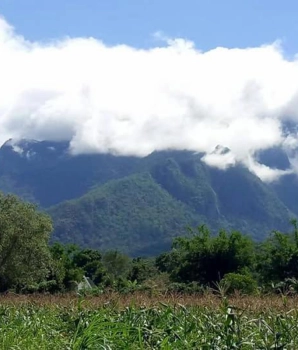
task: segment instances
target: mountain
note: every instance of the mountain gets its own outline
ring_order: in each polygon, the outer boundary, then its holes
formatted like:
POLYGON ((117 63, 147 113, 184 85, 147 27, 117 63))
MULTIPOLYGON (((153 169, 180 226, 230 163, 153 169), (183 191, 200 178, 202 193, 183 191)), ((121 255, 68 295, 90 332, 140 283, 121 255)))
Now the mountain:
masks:
POLYGON ((173 237, 184 231, 187 225, 195 224, 197 220, 195 213, 190 210, 181 202, 175 200, 170 194, 157 184, 149 173, 133 174, 119 180, 112 180, 101 186, 92 190, 79 199, 61 203, 49 210, 56 224, 55 238, 64 242, 72 242, 75 237, 77 243, 83 246, 90 246, 103 247, 107 249, 120 249, 133 255, 154 254, 169 248, 173 237))
MULTIPOLYGON (((298 186, 286 190, 290 182, 267 185, 241 165, 224 170, 208 167, 202 160, 202 154, 186 151, 169 151, 155 152, 145 158, 117 156, 106 154, 99 154, 72 156, 68 151, 68 143, 24 140, 16 143, 10 140, 0 148, 0 190, 15 193, 38 204, 52 216, 54 224, 53 240, 76 243, 88 247, 103 249, 119 249, 133 255, 150 255, 159 253, 169 248, 172 238, 187 232, 187 226, 195 226, 206 222, 214 231, 220 228, 237 229, 252 235, 257 240, 264 238, 272 229, 284 230, 289 228, 289 219, 298 214, 298 207, 295 202, 298 186)), ((265 161, 274 161, 272 154, 261 154, 265 161)))
POLYGON ((0 149, 0 189, 5 192, 10 192, 15 193, 24 198, 35 202, 43 207, 47 207, 61 202, 62 201, 78 197, 86 193, 92 186, 104 183, 112 179, 120 178, 133 172, 138 159, 134 157, 116 157, 108 154, 92 155, 89 156, 81 155, 74 157, 70 155, 68 151, 69 145, 67 142, 56 142, 24 140, 16 143, 9 139, 0 149))

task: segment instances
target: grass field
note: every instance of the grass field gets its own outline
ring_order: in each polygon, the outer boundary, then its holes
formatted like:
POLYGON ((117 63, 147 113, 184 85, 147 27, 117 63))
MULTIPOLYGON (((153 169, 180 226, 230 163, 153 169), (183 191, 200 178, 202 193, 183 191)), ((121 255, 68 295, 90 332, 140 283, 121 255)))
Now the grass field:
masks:
POLYGON ((0 349, 29 350, 43 349, 47 350, 66 349, 167 349, 270 349, 298 349, 298 298, 281 296, 247 297, 235 296, 228 299, 209 293, 203 296, 162 295, 151 297, 145 294, 121 295, 111 293, 96 297, 78 297, 74 295, 50 296, 16 296, 11 294, 0 297, 0 349))

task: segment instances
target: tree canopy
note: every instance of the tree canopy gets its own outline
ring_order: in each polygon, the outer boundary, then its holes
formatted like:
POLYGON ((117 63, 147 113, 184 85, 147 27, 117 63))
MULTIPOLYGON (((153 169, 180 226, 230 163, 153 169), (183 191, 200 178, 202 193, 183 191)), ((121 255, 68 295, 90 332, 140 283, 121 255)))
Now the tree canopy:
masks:
POLYGON ((5 290, 12 286, 22 287, 22 285, 43 281, 49 272, 50 258, 48 243, 50 234, 52 230, 52 223, 50 218, 45 214, 37 211, 36 206, 32 204, 24 202, 17 197, 12 195, 5 195, 0 193, 0 290, 5 290))

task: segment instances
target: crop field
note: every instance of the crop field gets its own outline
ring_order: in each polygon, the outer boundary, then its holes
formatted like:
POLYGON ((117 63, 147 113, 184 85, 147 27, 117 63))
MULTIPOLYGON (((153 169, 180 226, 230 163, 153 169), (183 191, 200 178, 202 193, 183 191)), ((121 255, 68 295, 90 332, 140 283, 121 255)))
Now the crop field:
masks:
POLYGON ((101 349, 166 349, 171 350, 178 349, 298 349, 298 298, 283 296, 247 297, 235 296, 228 299, 210 293, 202 296, 161 295, 153 296, 142 294, 122 295, 111 293, 95 297, 79 297, 74 295, 48 296, 33 295, 29 296, 17 296, 9 294, 0 297, 0 349, 25 350, 101 349))

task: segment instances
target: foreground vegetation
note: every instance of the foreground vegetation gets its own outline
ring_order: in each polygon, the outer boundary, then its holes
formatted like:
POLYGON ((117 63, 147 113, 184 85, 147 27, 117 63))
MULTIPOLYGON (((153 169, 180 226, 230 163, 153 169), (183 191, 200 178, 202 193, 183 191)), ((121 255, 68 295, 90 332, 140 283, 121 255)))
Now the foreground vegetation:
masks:
POLYGON ((209 292, 202 296, 161 295, 154 297, 138 293, 130 297, 113 293, 91 298, 84 298, 66 295, 60 297, 48 296, 3 296, 0 300, 0 345, 1 349, 87 349, 222 349, 298 349, 298 313, 296 297, 287 298, 278 296, 264 297, 247 297, 233 296, 229 300, 223 296, 209 292))
POLYGON ((205 225, 190 230, 187 236, 174 238, 171 250, 153 258, 131 258, 118 251, 100 251, 89 249, 82 249, 75 245, 49 244, 52 225, 48 216, 38 212, 32 204, 24 203, 14 196, 0 195, 0 291, 4 293, 0 297, 0 349, 63 349, 67 350, 88 349, 228 349, 298 349, 298 223, 292 220, 293 232, 287 233, 276 231, 263 243, 254 243, 251 238, 236 231, 228 232, 222 230, 214 237, 205 225), (81 283, 84 277, 90 284, 85 285, 81 283))

